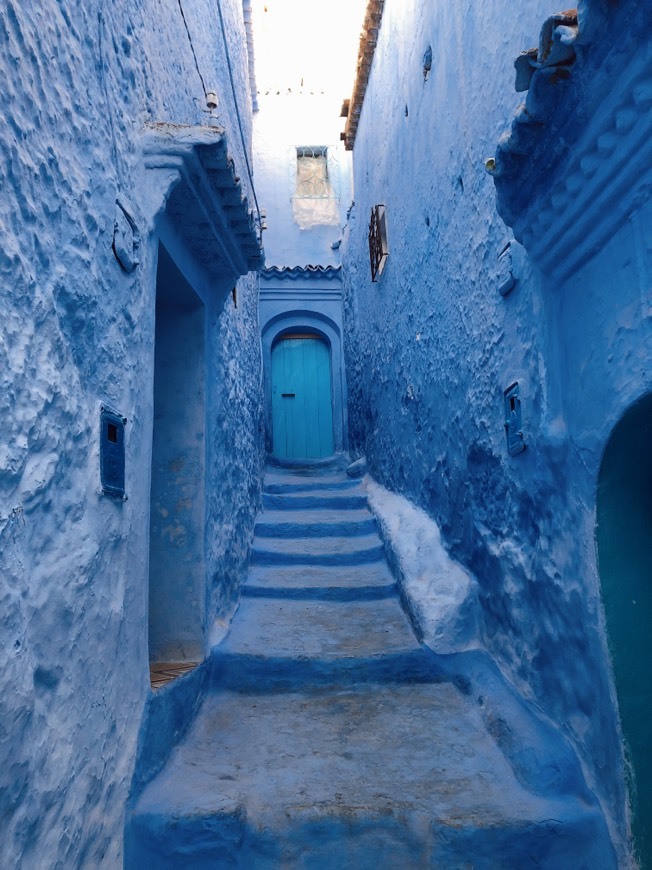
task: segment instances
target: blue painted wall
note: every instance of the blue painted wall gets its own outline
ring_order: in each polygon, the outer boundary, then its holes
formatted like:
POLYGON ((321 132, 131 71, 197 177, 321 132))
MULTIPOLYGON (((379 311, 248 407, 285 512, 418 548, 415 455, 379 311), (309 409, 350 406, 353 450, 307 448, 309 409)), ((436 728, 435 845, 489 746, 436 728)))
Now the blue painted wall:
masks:
MULTIPOLYGON (((262 456, 259 346, 255 278, 238 281, 238 309, 231 302, 232 277, 226 286, 207 276, 162 217, 175 173, 146 170, 141 136, 146 121, 197 125, 205 122, 203 90, 178 4, 153 2, 21 3, 8 0, 0 17, 1 107, 0 172, 2 176, 0 278, 3 321, 0 348, 0 404, 3 436, 0 478, 0 647, 4 664, 0 678, 0 866, 118 867, 121 863, 123 813, 134 766, 137 738, 149 690, 147 609, 157 253, 160 235, 179 269, 204 300, 206 325, 206 533, 205 646, 216 623, 233 608, 256 512, 262 456), (101 496, 99 479, 99 409, 103 402, 126 416, 126 503, 101 496), (127 202, 140 234, 139 265, 128 274, 118 263, 111 248, 117 197, 127 202)), ((183 3, 197 61, 208 86, 217 90, 229 148, 246 194, 251 196, 215 0, 183 3)), ((246 46, 241 2, 221 0, 246 149, 252 136, 246 46)))
POLYGON ((305 93, 269 92, 259 94, 259 110, 255 116, 254 136, 256 180, 260 203, 267 213, 265 238, 266 262, 268 266, 340 265, 339 244, 352 196, 350 155, 339 141, 340 122, 337 101, 306 89, 305 93), (301 228, 295 220, 292 200, 296 184, 296 148, 303 146, 325 146, 329 149, 334 185, 336 220, 329 224, 317 224, 309 228, 301 228))
MULTIPOLYGON (((546 204, 547 212, 536 198, 518 230, 526 248, 518 244, 497 213, 493 181, 483 168, 523 98, 514 93, 513 58, 537 43, 543 22, 553 10, 544 2, 532 2, 515 17, 503 0, 474 5, 387 1, 354 151, 355 206, 342 248, 350 428, 353 449, 367 454, 371 474, 386 486, 408 496, 438 520, 450 551, 477 577, 483 618, 483 641, 522 692, 534 700, 575 742, 589 782, 601 799, 623 867, 628 862, 626 790, 618 713, 605 630, 595 544, 596 492, 601 458, 611 431, 626 408, 649 389, 651 249, 648 175, 640 175, 611 196, 608 209, 598 206, 577 239, 562 221, 560 199, 546 204), (548 226, 555 243, 569 232, 568 263, 604 214, 621 216, 568 273, 559 274, 534 253, 537 239, 548 226), (371 208, 376 203, 386 204, 390 253, 381 281, 371 284, 366 239, 371 208), (504 427, 504 389, 519 382, 526 450, 514 458, 508 455, 504 427), (503 298, 498 291, 505 274, 498 257, 510 239, 515 288, 503 298), (423 56, 432 47, 432 70, 424 77, 423 56)), ((625 116, 609 88, 590 92, 594 71, 580 77, 576 105, 563 104, 559 114, 534 118, 547 139, 528 166, 539 191, 551 190, 555 167, 569 164, 569 144, 580 138, 594 115, 598 127, 611 112, 622 130, 625 116)), ((645 66, 649 13, 641 8, 633 28, 625 12, 586 2, 579 7, 587 48, 578 48, 579 64, 587 58, 617 79, 645 66)), ((606 157, 604 138, 591 157, 591 165, 612 171, 618 160, 606 157)), ((567 199, 578 201, 580 187, 567 183, 567 199)), ((513 177, 514 192, 526 176, 525 169, 513 177)), ((528 138, 519 147, 528 154, 528 138)))

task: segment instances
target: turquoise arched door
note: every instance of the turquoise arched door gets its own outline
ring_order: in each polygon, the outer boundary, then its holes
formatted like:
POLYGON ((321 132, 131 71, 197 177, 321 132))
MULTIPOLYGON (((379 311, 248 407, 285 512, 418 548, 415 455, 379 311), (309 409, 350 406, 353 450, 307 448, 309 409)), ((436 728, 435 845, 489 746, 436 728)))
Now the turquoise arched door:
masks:
POLYGON ((652 559, 652 396, 648 396, 628 410, 612 432, 603 457, 597 495, 597 537, 600 577, 623 734, 634 779, 631 791, 632 829, 641 868, 652 868, 652 754, 650 750, 650 725, 652 718, 652 559))
POLYGON ((275 343, 272 349, 272 402, 273 454, 280 458, 297 459, 326 457, 333 454, 333 428, 330 349, 318 335, 285 335, 275 343))

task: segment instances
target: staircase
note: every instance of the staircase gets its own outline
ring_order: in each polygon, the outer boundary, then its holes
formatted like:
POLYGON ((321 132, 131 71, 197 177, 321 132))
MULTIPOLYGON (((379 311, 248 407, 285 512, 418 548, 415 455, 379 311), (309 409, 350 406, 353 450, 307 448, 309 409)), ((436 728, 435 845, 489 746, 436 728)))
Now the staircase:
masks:
POLYGON ((213 651, 200 709, 161 771, 136 795, 125 829, 125 867, 129 870, 228 868, 399 868, 545 868, 567 870, 613 868, 616 862, 602 815, 585 783, 576 757, 559 732, 526 705, 483 652, 438 656, 419 642, 403 610, 362 486, 347 479, 343 466, 336 463, 323 469, 268 469, 249 575, 229 635, 213 651))

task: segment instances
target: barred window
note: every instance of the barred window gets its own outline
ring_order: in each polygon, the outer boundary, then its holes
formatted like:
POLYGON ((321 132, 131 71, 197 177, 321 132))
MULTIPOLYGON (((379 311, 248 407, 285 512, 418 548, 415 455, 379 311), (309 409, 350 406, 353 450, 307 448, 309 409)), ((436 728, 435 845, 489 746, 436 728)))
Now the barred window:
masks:
POLYGON ((303 198, 334 198, 334 191, 329 179, 326 147, 319 147, 311 148, 303 147, 297 149, 296 190, 296 196, 303 198))
POLYGON ((292 197, 294 220, 303 230, 318 225, 337 225, 339 221, 336 184, 337 180, 336 176, 337 164, 326 146, 302 146, 296 148, 295 178, 292 197))

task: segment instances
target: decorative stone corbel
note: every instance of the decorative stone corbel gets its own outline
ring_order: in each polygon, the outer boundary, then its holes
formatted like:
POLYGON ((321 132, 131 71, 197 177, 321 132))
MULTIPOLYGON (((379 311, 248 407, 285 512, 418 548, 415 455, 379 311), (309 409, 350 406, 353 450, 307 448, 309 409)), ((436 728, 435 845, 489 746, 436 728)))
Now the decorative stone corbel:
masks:
POLYGON ((632 19, 625 20, 616 6, 607 15, 599 3, 580 0, 579 9, 553 16, 544 23, 539 48, 517 58, 517 90, 527 90, 526 102, 518 108, 509 131, 500 138, 495 156, 484 164, 495 180, 498 212, 543 271, 561 282, 566 281, 604 245, 634 210, 652 197, 652 17, 647 6, 635 6, 632 19), (595 41, 575 58, 575 46, 587 47, 589 38, 595 41))

